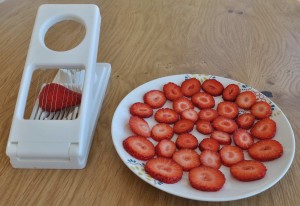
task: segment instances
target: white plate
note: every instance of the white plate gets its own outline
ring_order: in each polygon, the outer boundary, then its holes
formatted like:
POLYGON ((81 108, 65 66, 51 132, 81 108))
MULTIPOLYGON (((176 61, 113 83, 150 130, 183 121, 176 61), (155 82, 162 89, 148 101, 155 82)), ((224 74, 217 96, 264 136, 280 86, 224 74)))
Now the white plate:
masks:
MULTIPOLYGON (((272 101, 256 90, 242 83, 226 78, 208 75, 192 74, 179 75, 169 76, 153 80, 138 87, 128 94, 121 102, 115 112, 112 122, 112 136, 114 145, 120 157, 127 167, 143 180, 155 187, 159 189, 174 195, 194 200, 213 201, 227 201, 240 199, 252 196, 262 192, 271 187, 283 177, 288 170, 293 160, 295 149, 295 141, 293 132, 289 122, 283 113, 272 101), (189 184, 188 177, 188 173, 184 172, 182 179, 177 183, 173 184, 165 184, 154 179, 145 172, 143 167, 145 162, 136 159, 127 153, 123 148, 122 143, 124 139, 133 134, 128 125, 128 121, 130 117, 129 109, 132 104, 136 102, 143 102, 143 95, 147 92, 154 89, 162 90, 164 83, 173 82, 179 85, 186 79, 192 77, 199 79, 202 83, 205 79, 214 78, 221 82, 225 87, 229 84, 235 83, 239 85, 241 91, 251 90, 256 94, 257 100, 262 100, 267 102, 271 105, 273 112, 271 117, 277 124, 277 132, 274 139, 279 141, 283 145, 284 151, 283 155, 278 159, 264 163, 268 169, 266 175, 263 179, 251 182, 240 182, 230 176, 229 167, 221 166, 220 170, 224 173, 226 180, 225 184, 222 189, 217 192, 203 192, 192 188, 189 184)), ((200 141, 206 136, 201 134, 194 129, 192 132, 200 141)), ((145 119, 151 127, 156 123, 153 117, 145 119)), ((221 101, 223 101, 221 97, 215 97, 216 105, 221 101)), ((172 107, 169 100, 163 107, 172 107)), ((251 159, 245 151, 245 159, 251 159)), ((175 134, 171 140, 176 140, 177 136, 175 134)), ((240 109, 240 113, 245 112, 240 109)), ((157 144, 154 140, 154 145, 157 144)), ((199 154, 200 152, 197 148, 199 154)))

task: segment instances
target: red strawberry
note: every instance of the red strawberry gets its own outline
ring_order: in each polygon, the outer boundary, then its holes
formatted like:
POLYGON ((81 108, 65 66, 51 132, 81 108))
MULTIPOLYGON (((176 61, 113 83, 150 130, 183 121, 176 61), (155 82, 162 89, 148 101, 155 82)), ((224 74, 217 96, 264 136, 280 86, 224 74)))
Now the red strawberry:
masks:
POLYGON ((155 109, 158 108, 162 107, 165 103, 167 99, 166 98, 163 92, 162 92, 158 90, 152 90, 148 92, 143 96, 143 98, 144 102, 149 105, 153 108, 155 109))
POLYGON ((223 92, 222 96, 225 101, 235 101, 236 97, 239 95, 240 91, 240 89, 238 85, 234 84, 229 84, 223 91, 223 92))
POLYGON ((278 141, 274 140, 260 140, 252 145, 248 150, 249 155, 254 159, 260 161, 270 161, 278 158, 282 156, 283 152, 283 148, 281 144, 278 141))
POLYGON ((259 139, 269 139, 274 137, 276 133, 276 122, 275 122, 271 119, 267 118, 262 120, 261 120, 255 123, 251 130, 251 134, 255 137, 259 139))
POLYGON ((200 109, 199 115, 199 119, 202 120, 211 122, 218 117, 218 112, 216 110, 212 109, 202 109, 201 111, 200 109))
POLYGON ((252 114, 246 113, 243 114, 239 116, 238 117, 236 120, 237 125, 241 128, 244 129, 250 129, 252 126, 255 120, 255 118, 252 114))
POLYGON ((221 148, 220 153, 222 164, 229 167, 243 160, 244 160, 244 154, 242 150, 239 147, 230 145, 226 145, 221 148))
POLYGON ((44 110, 50 112, 55 112, 63 109, 69 107, 75 106, 80 104, 81 102, 81 94, 73 91, 59 84, 54 83, 50 83, 45 86, 44 86, 39 95, 39 107, 40 107, 44 110))
POLYGON ((158 157, 150 160, 146 163, 145 168, 146 173, 150 175, 152 177, 160 181, 168 184, 172 184, 177 182, 182 178, 183 172, 182 167, 175 162, 171 159, 162 157, 158 157))
POLYGON ((221 167, 221 161, 220 156, 217 152, 209 150, 206 150, 202 151, 200 155, 200 159, 201 165, 210 167, 218 169, 221 167))
POLYGON ((211 134, 211 138, 215 140, 220 144, 224 145, 228 145, 231 144, 231 138, 229 134, 225 132, 220 131, 216 131, 216 130, 211 134))
POLYGON ((225 183, 225 177, 223 173, 220 170, 213 168, 205 166, 201 166, 191 170, 189 173, 189 181, 192 187, 198 190, 205 191, 217 191, 221 189, 225 183))
POLYGON ((140 160, 148 160, 154 157, 155 153, 155 149, 153 144, 147 139, 143 137, 139 136, 130 136, 123 141, 123 146, 126 151, 132 156, 140 160))
POLYGON ((156 112, 154 117, 157 122, 162 123, 172 124, 176 122, 179 118, 179 116, 174 110, 167 108, 163 108, 158 110, 156 111, 158 112, 156 112))
POLYGON ((193 168, 200 166, 200 161, 199 156, 196 151, 189 149, 182 149, 177 151, 173 154, 172 159, 177 163, 183 168, 183 171, 188 171, 192 169, 193 168))
POLYGON ((178 98, 183 96, 183 93, 181 91, 181 87, 180 87, 174 83, 172 82, 170 82, 168 83, 163 86, 163 90, 165 95, 167 99, 172 101, 178 98))
POLYGON ((250 91, 246 91, 241 93, 237 96, 236 101, 237 105, 241 108, 246 110, 250 109, 252 105, 256 102, 256 97, 254 93, 250 91))
POLYGON ((247 149, 254 143, 254 139, 253 138, 247 130, 242 129, 238 129, 234 132, 233 137, 233 139, 236 145, 242 149, 247 149))
POLYGON ((210 122, 201 120, 200 120, 196 122, 196 127, 197 131, 203 134, 208 134, 212 133, 214 129, 213 128, 210 122))
POLYGON ((205 138, 200 142, 199 147, 199 149, 202 151, 206 150, 210 150, 215 151, 215 152, 219 150, 220 145, 218 141, 214 139, 210 138, 205 138))
POLYGON ((152 107, 147 104, 138 102, 137 102, 132 105, 131 105, 130 109, 130 113, 134 116, 137 116, 143 118, 151 117, 153 115, 153 111, 152 107))
POLYGON ((236 122, 231 119, 226 118, 221 116, 218 117, 214 120, 212 124, 215 129, 221 131, 228 133, 232 133, 238 128, 236 122))
POLYGON ((131 128, 132 132, 140 136, 147 137, 149 137, 151 131, 149 126, 147 122, 143 119, 139 117, 133 116, 131 116, 129 122, 130 130, 131 128))
POLYGON ((188 97, 190 97, 201 90, 201 84, 199 80, 195 78, 190 78, 192 79, 186 79, 181 85, 181 90, 184 95, 188 97))
POLYGON ((187 133, 193 130, 194 124, 193 122, 189 120, 182 119, 178 121, 174 124, 173 131, 178 134, 187 133))
POLYGON ((255 116, 258 119, 262 119, 267 118, 271 116, 272 112, 270 104, 266 103, 268 102, 261 101, 260 102, 256 102, 251 108, 251 114, 255 116))
POLYGON ((247 182, 248 181, 252 181, 262 179, 265 175, 267 171, 267 169, 263 163, 253 160, 244 160, 230 167, 230 172, 232 176, 238 180, 247 182))
POLYGON ((223 86, 220 82, 215 79, 208 79, 204 81, 202 85, 202 89, 206 92, 212 95, 213 96, 218 96, 222 94, 224 88, 223 86))
POLYGON ((174 155, 173 154, 176 150, 176 146, 174 142, 170 140, 164 139, 165 140, 161 140, 155 147, 155 149, 157 156, 162 157, 170 158, 174 155))
POLYGON ((238 107, 235 103, 231 102, 220 102, 217 107, 218 114, 227 118, 234 119, 238 116, 238 111, 239 113, 238 107))
POLYGON ((195 122, 198 120, 198 113, 193 109, 186 109, 188 110, 184 110, 181 114, 181 119, 187 119, 192 121, 195 122))
POLYGON ((194 107, 194 106, 190 99, 183 97, 179 98, 177 98, 177 99, 173 101, 173 109, 179 114, 180 114, 185 110, 189 109, 193 109, 194 107))
POLYGON ((178 135, 177 139, 176 140, 176 145, 178 149, 196 149, 198 145, 198 141, 196 137, 193 135, 189 133, 186 133, 178 135))
POLYGON ((170 125, 163 123, 158 123, 160 124, 156 124, 152 129, 151 132, 151 136, 154 140, 159 141, 163 140, 164 139, 171 139, 174 133, 172 127, 170 125))
POLYGON ((193 104, 198 107, 198 108, 203 109, 213 108, 215 104, 215 100, 214 99, 210 94, 204 92, 200 92, 195 94, 194 94, 191 99, 193 104))

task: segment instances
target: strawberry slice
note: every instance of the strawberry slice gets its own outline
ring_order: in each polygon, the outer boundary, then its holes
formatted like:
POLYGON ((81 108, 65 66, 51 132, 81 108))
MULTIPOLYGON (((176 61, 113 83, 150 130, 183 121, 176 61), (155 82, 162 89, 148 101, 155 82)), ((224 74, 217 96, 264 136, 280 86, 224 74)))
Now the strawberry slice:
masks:
POLYGON ((266 103, 268 102, 261 101, 260 102, 256 102, 251 108, 251 114, 255 116, 258 119, 262 119, 267 118, 271 116, 272 112, 270 104, 266 103))
POLYGON ((237 96, 239 95, 240 91, 240 89, 238 85, 234 84, 229 84, 223 91, 222 96, 225 101, 235 101, 237 96))
POLYGON ((217 107, 218 114, 222 116, 227 118, 234 119, 238 116, 238 111, 239 113, 238 107, 235 103, 231 102, 220 102, 217 107))
POLYGON ((225 177, 223 173, 219 170, 211 167, 204 166, 200 166, 191 170, 189 173, 189 181, 192 187, 198 190, 203 191, 217 191, 221 189, 225 183, 225 177))
POLYGON ((194 94, 191 99, 193 104, 198 107, 198 108, 203 109, 213 108, 215 104, 215 100, 214 99, 210 94, 204 92, 200 92, 195 94, 194 94))
POLYGON ((192 121, 184 119, 182 119, 178 121, 174 124, 173 131, 177 134, 188 133, 192 131, 194 126, 194 123, 192 121))
POLYGON ((162 107, 165 103, 167 99, 166 98, 163 92, 162 92, 158 90, 152 90, 148 92, 143 96, 143 98, 144 102, 149 105, 153 108, 155 109, 158 108, 162 107))
POLYGON ((228 133, 233 133, 238 127, 236 123, 231 119, 226 118, 221 116, 218 117, 214 120, 212 124, 215 129, 221 131, 228 133))
POLYGON ((262 120, 261 120, 255 123, 251 130, 251 134, 255 137, 259 139, 269 139, 274 137, 276 133, 276 122, 271 119, 267 118, 262 120))
POLYGON ((198 120, 198 113, 193 109, 186 109, 188 110, 184 110, 181 114, 181 119, 187 119, 192 121, 195 122, 198 120))
POLYGON ((151 137, 156 141, 160 141, 164 139, 171 139, 173 135, 174 134, 173 129, 170 125, 164 123, 161 123, 157 124, 152 128, 151 133, 151 137))
POLYGON ((200 109, 199 115, 199 119, 202 120, 211 122, 219 116, 217 111, 213 109, 202 109, 201 111, 200 109))
POLYGON ((146 163, 145 168, 146 173, 148 174, 155 179, 168 184, 172 184, 177 182, 182 178, 183 172, 182 167, 175 162, 171 159, 162 157, 158 157, 150 160, 146 163))
POLYGON ((267 171, 267 169, 263 163, 253 160, 244 160, 230 167, 230 172, 232 176, 238 180, 246 182, 251 181, 262 179, 265 175, 267 171))
POLYGON ((149 126, 147 122, 143 119, 139 117, 135 116, 131 116, 129 120, 129 125, 132 132, 140 136, 147 137, 149 137, 151 131, 149 126))
POLYGON ((173 101, 173 109, 179 114, 180 114, 185 110, 189 109, 193 109, 194 107, 194 106, 190 99, 183 97, 181 97, 173 101))
POLYGON ((188 97, 190 97, 195 94, 201 90, 201 84, 199 80, 195 78, 189 78, 191 79, 186 79, 181 85, 181 90, 184 95, 188 97))
POLYGON ((237 96, 236 101, 237 105, 241 108, 246 110, 250 109, 252 105, 256 102, 256 98, 255 94, 251 91, 246 91, 241 93, 237 96))
POLYGON ((172 101, 178 98, 183 96, 183 93, 181 91, 181 87, 172 82, 170 82, 168 83, 163 86, 163 90, 165 95, 168 100, 172 101))
POLYGON ((160 123, 164 123, 171 124, 175 123, 179 118, 179 116, 174 110, 167 108, 163 108, 158 110, 157 111, 154 116, 155 120, 160 123))
POLYGON ((278 141, 274 140, 260 140, 252 145, 248 150, 249 155, 254 159, 260 161, 270 161, 278 158, 282 156, 283 152, 283 148, 281 144, 278 141))
POLYGON ((253 138, 247 130, 242 129, 238 129, 234 132, 233 137, 233 139, 236 145, 242 149, 247 149, 254 143, 254 139, 253 138))
POLYGON ((200 120, 196 122, 196 127, 197 131, 203 134, 211 134, 213 131, 214 130, 210 122, 201 120, 200 120))
POLYGON ((218 96, 222 94, 224 88, 222 84, 218 81, 215 79, 208 79, 204 81, 202 85, 202 89, 209 94, 211 94, 213 96, 218 96))
POLYGON ((239 116, 238 117, 236 120, 237 125, 241 128, 244 129, 250 129, 252 126, 255 120, 255 118, 252 114, 246 113, 243 114, 239 116))
POLYGON ((198 145, 198 141, 196 137, 193 135, 189 133, 186 133, 178 135, 177 139, 176 140, 176 145, 178 149, 196 149, 198 145))
POLYGON ((201 165, 211 167, 217 169, 219 169, 221 166, 221 161, 220 156, 217 152, 209 150, 205 150, 203 151, 202 151, 200 155, 200 159, 201 165))
POLYGON ((182 149, 177 151, 173 154, 172 159, 177 163, 183 168, 183 171, 188 171, 192 169, 193 168, 200 166, 200 161, 199 156, 195 150, 187 149, 182 149))
POLYGON ((130 109, 130 113, 134 116, 137 116, 143 118, 147 118, 152 116, 153 115, 153 111, 152 107, 147 104, 139 102, 137 102, 132 105, 131 105, 130 109))
POLYGON ((214 130, 216 131, 213 131, 210 137, 218 142, 219 144, 224 145, 230 145, 231 143, 231 139, 230 134, 226 133, 227 132, 218 131, 214 130))
POLYGON ((153 144, 147 139, 143 137, 139 136, 130 136, 123 141, 123 146, 126 151, 132 156, 140 160, 148 160, 153 158, 155 154, 155 149, 153 144))
POLYGON ((205 138, 200 142, 199 147, 199 149, 202 151, 207 150, 211 150, 217 152, 219 150, 220 146, 219 142, 217 140, 210 138, 205 138))
POLYGON ((222 164, 229 167, 243 160, 244 160, 244 154, 242 150, 239 147, 230 145, 226 145, 221 148, 220 153, 222 164))
POLYGON ((161 140, 155 147, 155 149, 157 156, 161 157, 170 158, 171 158, 176 150, 176 146, 174 142, 170 140, 164 139, 165 140, 161 140))

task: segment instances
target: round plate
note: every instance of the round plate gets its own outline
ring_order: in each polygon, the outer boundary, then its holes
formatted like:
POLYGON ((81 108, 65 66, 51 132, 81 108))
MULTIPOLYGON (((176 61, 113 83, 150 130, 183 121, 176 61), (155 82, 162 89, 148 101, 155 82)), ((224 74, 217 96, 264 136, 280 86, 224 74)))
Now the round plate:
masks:
MULTIPOLYGON (((153 186, 159 189, 174 195, 194 200, 213 201, 227 201, 240 199, 252 196, 262 192, 272 186, 282 178, 288 170, 293 160, 295 149, 295 141, 293 132, 289 122, 286 117, 277 105, 258 91, 242 83, 229 79, 221 77, 209 75, 191 74, 169 76, 153 80, 138 87, 128 94, 121 102, 115 111, 112 123, 112 136, 114 145, 119 155, 126 166, 140 178, 153 186), (143 95, 147 92, 155 89, 162 90, 164 83, 173 82, 179 85, 186 79, 193 77, 199 79, 201 83, 207 79, 215 79, 221 82, 224 87, 233 83, 239 85, 241 91, 251 90, 256 94, 257 100, 269 102, 273 111, 271 117, 277 124, 277 131, 276 135, 273 139, 278 140, 282 145, 284 149, 283 155, 278 159, 264 163, 267 168, 267 174, 263 179, 250 182, 241 182, 231 177, 229 168, 222 165, 220 169, 224 174, 226 178, 226 182, 222 189, 216 192, 205 192, 199 191, 191 187, 188 180, 188 173, 184 172, 182 179, 178 183, 172 184, 166 184, 150 177, 144 170, 145 161, 137 160, 125 151, 122 145, 123 140, 133 134, 129 128, 128 123, 130 116, 129 109, 132 104, 136 102, 143 102, 143 95)), ((206 136, 201 134, 194 129, 192 132, 197 138, 199 142, 206 136)), ((152 117, 145 119, 151 127, 156 124, 155 119, 152 117)), ((168 107, 172 108, 172 103, 168 100, 163 107, 168 107)), ((215 97, 216 105, 222 100, 221 96, 215 97)), ((251 159, 245 150, 245 159, 251 159)), ((176 141, 176 133, 171 140, 176 141)), ((158 143, 149 138, 155 145, 158 143)), ((243 113, 246 111, 240 110, 239 113, 243 113)), ((196 152, 200 153, 199 148, 196 152)))

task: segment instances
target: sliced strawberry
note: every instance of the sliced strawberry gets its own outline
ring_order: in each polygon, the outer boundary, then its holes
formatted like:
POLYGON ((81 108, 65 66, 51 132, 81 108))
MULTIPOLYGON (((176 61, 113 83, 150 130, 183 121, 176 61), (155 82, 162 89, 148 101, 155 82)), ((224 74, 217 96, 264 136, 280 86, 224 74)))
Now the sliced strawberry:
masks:
POLYGON ((209 150, 206 150, 202 151, 200 155, 200 159, 201 165, 210 167, 218 169, 221 167, 221 161, 220 156, 217 152, 209 150))
POLYGON ((274 137, 276 133, 276 122, 271 119, 267 118, 262 120, 261 120, 255 123, 251 130, 251 134, 255 137, 259 139, 269 139, 274 137))
POLYGON ((214 130, 210 122, 201 120, 200 120, 196 122, 196 127, 197 131, 203 134, 211 134, 213 131, 214 130))
POLYGON ((187 149, 182 149, 177 151, 173 154, 172 159, 177 163, 183 168, 183 171, 188 171, 192 169, 193 168, 200 166, 200 161, 199 156, 195 150, 187 149))
POLYGON ((239 116, 238 117, 236 120, 236 122, 239 127, 243 129, 250 129, 252 126, 255 120, 255 118, 252 114, 248 113, 245 113, 239 116))
POLYGON ((176 146, 174 142, 170 140, 164 139, 165 140, 161 140, 155 147, 155 149, 157 156, 161 157, 170 158, 171 158, 176 150, 176 146))
POLYGON ((179 98, 177 98, 177 99, 173 101, 173 109, 179 114, 180 114, 185 110, 189 109, 193 109, 194 107, 194 106, 190 99, 183 97, 179 98))
POLYGON ((181 91, 181 87, 172 82, 170 82, 168 83, 163 86, 163 90, 165 95, 168 100, 172 101, 178 98, 183 96, 183 93, 181 91))
POLYGON ((187 119, 192 121, 195 122, 198 120, 198 113, 193 109, 186 109, 188 110, 184 110, 181 114, 181 119, 187 119))
POLYGON ((223 91, 222 96, 225 101, 235 101, 237 96, 239 95, 240 91, 240 89, 238 85, 234 84, 229 84, 223 91))
POLYGON ((184 119, 182 119, 178 121, 174 124, 173 131, 177 134, 188 133, 192 131, 194 126, 194 123, 192 121, 184 119))
POLYGON ((150 128, 147 122, 143 119, 139 117, 135 116, 131 116, 129 120, 129 125, 132 132, 140 136, 147 137, 149 137, 151 132, 150 128))
POLYGON ((227 118, 234 119, 238 116, 238 111, 239 113, 238 107, 235 103, 231 102, 220 102, 217 107, 218 114, 222 116, 227 118))
POLYGON ((231 143, 231 139, 230 134, 226 133, 227 132, 218 131, 214 130, 216 131, 213 131, 210 137, 218 142, 219 144, 224 145, 230 145, 231 143))
POLYGON ((155 149, 153 144, 147 139, 143 137, 139 136, 130 136, 123 141, 123 146, 126 151, 132 156, 140 160, 148 160, 154 157, 155 153, 155 149))
POLYGON ((171 124, 175 123, 179 118, 179 116, 174 110, 167 108, 163 108, 158 110, 157 111, 154 116, 155 120, 160 123, 164 123, 171 124))
POLYGON ((206 92, 212 95, 213 96, 218 96, 222 94, 224 88, 223 86, 220 82, 215 79, 208 79, 204 81, 202 85, 202 89, 206 92))
POLYGON ((201 166, 191 170, 189 173, 189 181, 192 187, 198 190, 203 191, 217 191, 221 189, 225 183, 225 177, 223 173, 220 170, 213 168, 205 166, 201 166))
POLYGON ((151 137, 156 141, 160 141, 164 139, 171 139, 173 135, 174 134, 173 129, 170 125, 164 123, 161 123, 157 124, 152 128, 151 133, 151 137))
POLYGON ((176 140, 176 145, 178 149, 196 149, 198 145, 198 141, 196 137, 193 135, 189 133, 186 133, 178 135, 177 139, 176 140))
POLYGON ((244 160, 230 167, 230 172, 232 176, 238 180, 246 182, 251 181, 262 179, 265 175, 267 171, 267 169, 263 163, 253 160, 244 160))
POLYGON ((228 133, 232 133, 238 128, 236 122, 231 119, 226 118, 221 116, 218 117, 214 120, 212 124, 215 129, 221 131, 228 133))
POLYGON ((260 140, 252 145, 248 150, 249 155, 254 159, 260 161, 270 161, 278 158, 282 156, 283 152, 283 148, 281 144, 278 141, 274 140, 260 140))
POLYGON ((246 110, 250 109, 252 105, 256 102, 256 97, 254 93, 250 91, 246 91, 241 93, 237 96, 236 101, 237 105, 241 108, 246 110))
POLYGON ((219 116, 217 111, 213 109, 201 109, 199 113, 199 119, 202 120, 211 122, 219 116))
POLYGON ((146 163, 145 168, 146 173, 148 174, 155 179, 168 184, 172 184, 177 182, 182 178, 183 172, 182 167, 175 162, 171 159, 162 157, 158 157, 150 160, 146 163))
POLYGON ((211 150, 217 152, 219 150, 220 146, 219 142, 217 140, 210 138, 205 138, 200 142, 199 147, 199 149, 202 151, 207 150, 211 150))
POLYGON ((256 102, 251 108, 251 114, 255 116, 258 119, 262 119, 267 118, 271 116, 272 112, 270 104, 266 103, 268 102, 261 101, 260 102, 256 102))
POLYGON ((195 94, 194 94, 191 99, 193 104, 198 107, 198 108, 203 109, 213 108, 215 104, 215 100, 214 99, 210 94, 204 92, 200 92, 195 94))
POLYGON ((254 139, 253 138, 247 130, 242 129, 238 129, 234 132, 233 137, 233 139, 236 145, 242 149, 247 149, 254 143, 254 139))
POLYGON ((244 160, 244 154, 242 150, 239 147, 230 145, 226 145, 221 148, 220 153, 222 164, 229 167, 243 160, 244 160))
POLYGON ((147 92, 143 97, 144 102, 149 105, 154 109, 162 107, 165 103, 167 99, 166 98, 163 92, 158 90, 152 90, 148 92, 147 92))
POLYGON ((186 79, 181 85, 181 90, 184 95, 188 97, 190 97, 201 90, 201 84, 199 80, 195 78, 189 78, 191 79, 186 79))
POLYGON ((143 118, 147 118, 152 116, 153 115, 153 111, 152 107, 147 104, 139 102, 137 102, 132 105, 131 105, 130 109, 130 113, 134 116, 137 116, 143 118))

